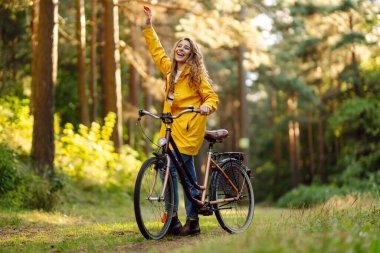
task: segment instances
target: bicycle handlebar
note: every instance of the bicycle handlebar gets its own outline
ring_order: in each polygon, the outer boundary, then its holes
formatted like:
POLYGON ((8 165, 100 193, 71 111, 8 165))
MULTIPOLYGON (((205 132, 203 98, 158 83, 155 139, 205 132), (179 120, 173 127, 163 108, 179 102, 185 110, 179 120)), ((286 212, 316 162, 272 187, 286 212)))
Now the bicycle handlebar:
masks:
MULTIPOLYGON (((172 119, 176 119, 180 117, 184 114, 186 113, 193 112, 200 113, 200 108, 195 108, 191 106, 192 107, 187 107, 189 108, 182 111, 177 115, 174 116, 170 114, 165 114, 165 117, 168 118, 168 117, 172 119)), ((154 118, 158 119, 162 119, 164 118, 164 114, 160 116, 152 113, 148 111, 142 109, 140 110, 139 111, 139 115, 140 119, 142 116, 148 115, 154 118)))

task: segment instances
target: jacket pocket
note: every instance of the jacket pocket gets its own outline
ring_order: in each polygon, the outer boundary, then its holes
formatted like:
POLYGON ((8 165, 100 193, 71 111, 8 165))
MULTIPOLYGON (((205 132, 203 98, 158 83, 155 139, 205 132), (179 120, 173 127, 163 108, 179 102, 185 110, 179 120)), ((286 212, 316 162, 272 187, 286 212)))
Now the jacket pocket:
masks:
POLYGON ((194 127, 194 123, 195 125, 197 121, 197 114, 194 113, 194 114, 187 122, 186 130, 188 131, 192 129, 194 127))

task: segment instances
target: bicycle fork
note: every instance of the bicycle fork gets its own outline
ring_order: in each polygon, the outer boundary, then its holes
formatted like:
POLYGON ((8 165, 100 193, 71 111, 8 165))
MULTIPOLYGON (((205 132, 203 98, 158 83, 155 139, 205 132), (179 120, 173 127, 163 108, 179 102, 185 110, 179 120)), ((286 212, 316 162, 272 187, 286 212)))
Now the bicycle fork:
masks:
POLYGON ((170 169, 170 160, 168 155, 166 153, 166 159, 167 163, 164 177, 163 178, 163 186, 161 194, 157 197, 152 197, 153 192, 155 188, 157 180, 157 177, 161 177, 160 174, 159 169, 156 169, 154 173, 153 183, 152 184, 148 198, 149 201, 164 201, 165 199, 165 197, 164 197, 168 181, 169 177, 170 169))

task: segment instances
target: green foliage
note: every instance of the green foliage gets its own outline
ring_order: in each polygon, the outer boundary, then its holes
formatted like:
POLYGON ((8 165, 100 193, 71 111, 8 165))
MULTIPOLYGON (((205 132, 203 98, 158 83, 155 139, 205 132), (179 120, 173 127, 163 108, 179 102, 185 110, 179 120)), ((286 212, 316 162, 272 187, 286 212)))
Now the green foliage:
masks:
POLYGON ((25 154, 29 154, 31 149, 32 137, 33 122, 33 118, 30 114, 29 105, 29 99, 20 99, 16 97, 5 97, 0 99, 0 143, 6 143, 11 149, 16 150, 20 153, 25 154))
POLYGON ((373 178, 375 182, 379 182, 378 167, 380 160, 380 145, 378 142, 380 135, 380 101, 372 98, 357 98, 355 97, 344 102, 337 112, 328 120, 329 132, 342 141, 343 146, 337 162, 338 168, 344 172, 340 180, 347 183, 352 183, 348 178, 365 179, 373 178), (359 139, 356 137, 360 135, 359 139))
POLYGON ((352 46, 352 44, 367 44, 366 39, 364 34, 359 32, 351 32, 344 34, 341 38, 336 44, 331 47, 331 50, 335 50, 346 46, 352 46))
POLYGON ((309 59, 313 60, 313 57, 311 57, 315 54, 318 54, 318 47, 322 41, 322 39, 320 38, 312 37, 300 42, 298 47, 295 48, 295 54, 296 56, 301 58, 305 61, 309 59))
POLYGON ((196 247, 185 247, 174 250, 174 252, 190 253, 193 252, 210 252, 227 253, 236 251, 237 248, 240 253, 249 253, 253 252, 268 253, 312 253, 325 252, 344 253, 348 252, 363 253, 379 253, 380 245, 379 219, 380 211, 379 201, 375 199, 357 198, 349 196, 342 198, 336 198, 329 201, 325 204, 312 209, 292 210, 281 210, 270 208, 256 208, 254 221, 248 231, 237 236, 217 236, 211 239, 198 242, 196 247))
POLYGON ((90 128, 83 125, 79 125, 79 129, 76 133, 72 124, 67 123, 61 133, 57 136, 56 143, 56 147, 55 166, 60 169, 77 183, 81 188, 89 188, 97 186, 108 187, 122 187, 131 186, 134 181, 133 176, 138 169, 141 163, 137 158, 138 153, 129 147, 125 145, 119 154, 115 152, 112 141, 110 140, 116 117, 114 113, 110 113, 105 119, 103 127, 97 123, 93 122, 90 128))
MULTIPOLYGON (((358 83, 360 82, 360 78, 361 78, 359 69, 357 64, 350 64, 346 66, 339 75, 339 79, 347 83, 353 84, 358 83)), ((364 86, 363 87, 364 89, 364 86)))
POLYGON ((19 184, 20 178, 15 167, 15 154, 10 150, 3 144, 0 144, 0 195, 13 190, 16 189, 18 182, 19 184))
POLYGON ((30 24, 27 16, 28 10, 30 7, 30 1, 24 0, 18 0, 6 1, 4 0, 0 2, 0 34, 0 53, 1 57, 0 66, 0 74, 1 78, 0 87, 0 91, 2 96, 6 94, 8 95, 12 94, 20 96, 23 96, 28 93, 27 86, 30 79, 30 75, 31 49, 29 29, 30 24))
POLYGON ((293 6, 291 6, 290 10, 292 15, 295 16, 310 16, 312 15, 321 13, 325 11, 325 7, 321 6, 318 6, 315 2, 309 1, 302 3, 302 1, 296 1, 293 6))
POLYGON ((43 179, 36 174, 34 172, 31 166, 31 161, 28 159, 24 159, 16 153, 3 144, 0 144, 0 206, 13 207, 34 208, 38 209, 51 210, 55 205, 59 199, 59 195, 51 182, 43 179))
POLYGON ((73 181, 83 189, 100 187, 110 189, 123 189, 132 192, 134 181, 134 177, 141 163, 137 158, 138 153, 128 146, 124 146, 119 153, 115 152, 112 141, 110 140, 115 120, 115 115, 111 113, 105 118, 104 126, 93 122, 90 128, 80 125, 77 132, 72 124, 68 123, 61 130, 56 119, 55 132, 56 155, 55 160, 56 173, 47 180, 43 179, 36 175, 29 157, 22 157, 30 154, 32 138, 33 119, 29 112, 29 103, 27 99, 21 100, 15 97, 0 98, 0 143, 7 143, 0 145, 0 185, 1 205, 20 207, 50 209, 59 201, 59 191, 66 182, 73 181))
POLYGON ((31 171, 22 171, 22 178, 14 191, 7 192, 4 197, 0 203, 3 206, 11 207, 28 208, 35 209, 52 210, 56 205, 59 202, 60 196, 58 192, 53 190, 49 182, 49 181, 43 179, 36 174, 31 171))
POLYGON ((1 0, 0 3, 0 9, 10 10, 15 11, 26 10, 30 5, 30 1, 26 0, 1 0))
POLYGON ((347 193, 347 189, 343 189, 332 185, 311 185, 309 186, 301 185, 282 196, 277 202, 277 206, 282 207, 290 207, 294 208, 309 207, 319 204, 323 203, 333 196, 344 195, 347 193))
POLYGON ((20 189, 20 193, 22 193, 23 197, 23 206, 34 209, 52 210, 56 205, 60 199, 60 195, 55 188, 53 183, 38 176, 33 174, 29 174, 24 179, 25 183, 23 185, 20 189))
POLYGON ((365 126, 363 130, 363 134, 375 137, 380 135, 380 101, 373 99, 363 98, 359 98, 355 97, 344 102, 339 109, 333 116, 329 118, 329 125, 333 131, 336 136, 339 137, 344 133, 349 134, 354 130, 365 126))
POLYGON ((339 187, 333 184, 327 185, 323 185, 313 184, 309 186, 302 185, 288 192, 279 199, 276 204, 280 207, 284 207, 299 208, 316 206, 316 205, 324 203, 330 199, 334 197, 351 195, 355 196, 359 196, 364 193, 368 193, 374 197, 379 198, 380 189, 379 184, 375 184, 372 182, 364 182, 357 179, 356 184, 346 185, 339 187))

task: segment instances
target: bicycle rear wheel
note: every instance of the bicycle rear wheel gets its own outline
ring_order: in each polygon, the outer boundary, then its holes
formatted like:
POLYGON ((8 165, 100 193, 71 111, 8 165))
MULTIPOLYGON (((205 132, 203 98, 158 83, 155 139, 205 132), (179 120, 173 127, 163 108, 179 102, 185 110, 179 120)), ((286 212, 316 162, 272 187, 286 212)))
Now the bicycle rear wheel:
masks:
MULTIPOLYGON (((239 233, 245 231, 249 226, 253 218, 254 210, 254 195, 252 185, 248 176, 241 164, 233 160, 222 163, 221 167, 228 176, 231 181, 237 188, 242 197, 236 201, 219 203, 214 205, 215 213, 218 221, 222 228, 231 233, 239 233)), ((225 176, 221 172, 217 172, 213 178, 211 193, 212 200, 219 200, 227 198, 232 198, 237 196, 236 192, 225 176)))
POLYGON ((163 180, 164 176, 162 167, 164 167, 162 161, 160 162, 155 158, 149 158, 142 166, 137 177, 134 192, 134 207, 136 220, 140 231, 146 239, 153 239, 157 240, 163 238, 167 232, 173 215, 174 199, 174 194, 172 178, 169 173, 169 179, 165 190, 164 197, 161 196, 164 184, 163 180))

